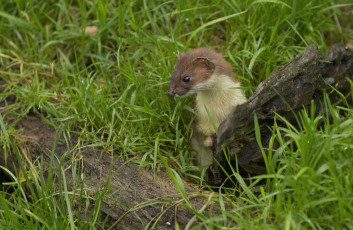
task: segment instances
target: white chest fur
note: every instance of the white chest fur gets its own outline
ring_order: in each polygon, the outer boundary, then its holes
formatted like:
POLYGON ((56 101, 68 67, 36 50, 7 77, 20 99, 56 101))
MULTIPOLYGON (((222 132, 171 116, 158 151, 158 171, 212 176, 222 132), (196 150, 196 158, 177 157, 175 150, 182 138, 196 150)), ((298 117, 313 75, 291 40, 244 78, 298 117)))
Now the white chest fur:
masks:
POLYGON ((198 113, 198 119, 197 126, 200 132, 206 135, 209 135, 215 132, 210 119, 209 120, 209 116, 211 117, 217 129, 220 124, 229 114, 236 105, 243 103, 247 100, 241 89, 239 89, 240 85, 238 82, 235 82, 227 76, 222 75, 220 76, 213 76, 206 82, 202 83, 198 88, 202 89, 197 93, 196 100, 196 109, 198 113), (209 113, 206 112, 206 107, 209 113))

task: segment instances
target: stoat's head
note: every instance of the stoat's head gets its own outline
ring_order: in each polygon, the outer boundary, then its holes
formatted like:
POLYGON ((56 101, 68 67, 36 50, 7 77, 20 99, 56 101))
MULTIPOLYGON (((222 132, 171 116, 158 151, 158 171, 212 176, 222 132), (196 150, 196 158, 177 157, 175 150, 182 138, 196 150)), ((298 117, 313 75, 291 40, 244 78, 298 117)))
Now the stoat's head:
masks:
POLYGON ((205 48, 201 48, 193 50, 186 53, 179 53, 178 59, 175 65, 170 84, 167 94, 172 97, 179 97, 188 96, 203 90, 207 90, 212 86, 209 80, 220 75, 225 75, 230 77, 234 79, 231 65, 224 59, 222 55, 213 50, 205 48))

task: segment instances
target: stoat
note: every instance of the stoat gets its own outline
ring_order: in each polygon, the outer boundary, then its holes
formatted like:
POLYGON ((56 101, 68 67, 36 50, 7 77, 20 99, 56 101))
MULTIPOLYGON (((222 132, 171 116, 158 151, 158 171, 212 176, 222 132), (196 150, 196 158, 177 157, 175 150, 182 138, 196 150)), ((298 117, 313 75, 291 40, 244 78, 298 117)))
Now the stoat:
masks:
POLYGON ((179 53, 177 61, 175 65, 170 84, 167 94, 172 97, 183 97, 196 94, 196 102, 195 109, 198 115, 197 118, 192 126, 193 130, 193 134, 191 140, 191 145, 198 153, 196 159, 196 163, 200 165, 207 166, 211 164, 213 159, 212 149, 215 131, 213 123, 217 129, 220 124, 228 115, 236 105, 246 102, 246 98, 241 89, 239 89, 240 84, 235 77, 231 66, 219 52, 205 48, 200 48, 184 53, 179 53), (213 122, 211 123, 210 116, 213 122))

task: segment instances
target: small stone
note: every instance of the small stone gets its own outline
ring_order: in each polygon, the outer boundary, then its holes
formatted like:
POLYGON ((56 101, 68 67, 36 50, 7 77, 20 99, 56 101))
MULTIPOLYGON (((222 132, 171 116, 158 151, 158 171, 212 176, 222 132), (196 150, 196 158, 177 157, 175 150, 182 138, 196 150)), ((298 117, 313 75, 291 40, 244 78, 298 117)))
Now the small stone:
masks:
POLYGON ((98 29, 98 27, 96 26, 87 26, 85 29, 85 34, 91 35, 95 35, 97 33, 98 29))

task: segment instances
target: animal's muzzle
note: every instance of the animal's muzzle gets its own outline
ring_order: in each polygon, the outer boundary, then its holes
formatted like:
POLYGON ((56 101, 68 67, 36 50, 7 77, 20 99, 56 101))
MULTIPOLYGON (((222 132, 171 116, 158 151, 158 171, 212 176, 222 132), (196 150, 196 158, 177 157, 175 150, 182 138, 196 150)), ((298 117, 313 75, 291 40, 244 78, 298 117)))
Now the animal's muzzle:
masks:
POLYGON ((170 89, 167 91, 167 95, 171 97, 175 97, 175 93, 174 90, 170 89))

